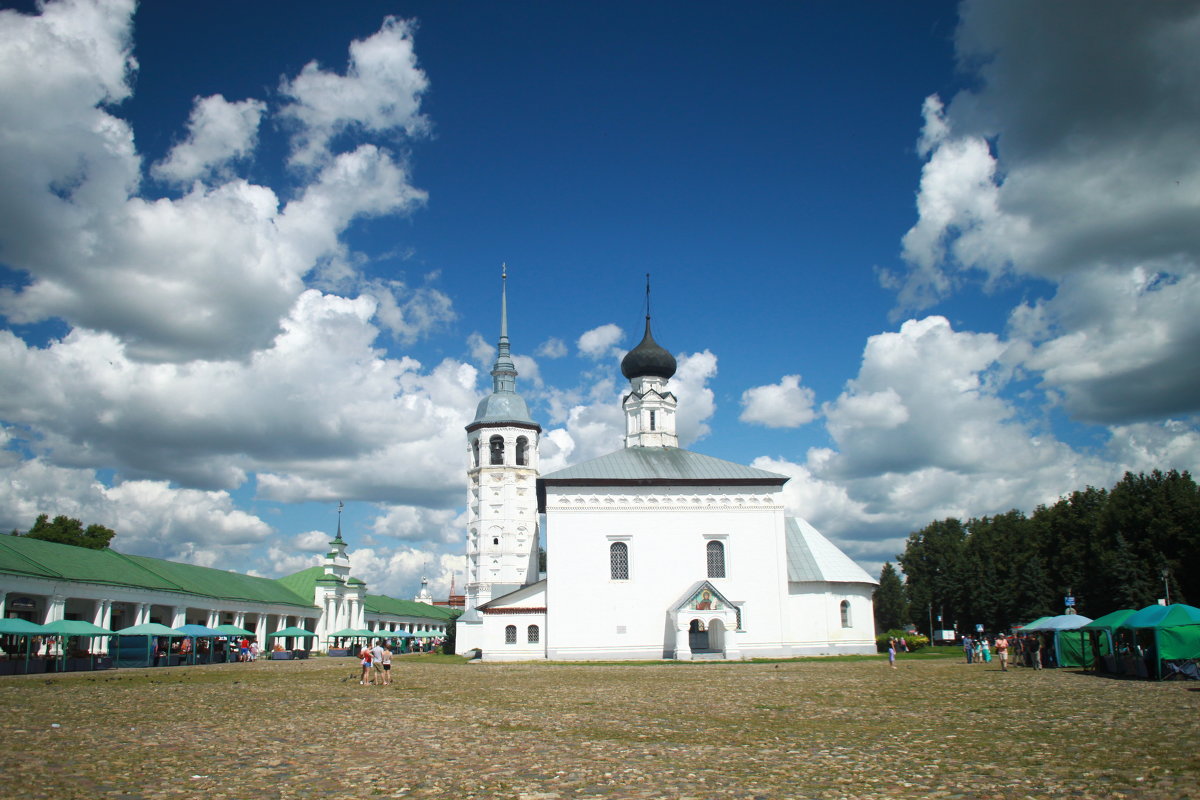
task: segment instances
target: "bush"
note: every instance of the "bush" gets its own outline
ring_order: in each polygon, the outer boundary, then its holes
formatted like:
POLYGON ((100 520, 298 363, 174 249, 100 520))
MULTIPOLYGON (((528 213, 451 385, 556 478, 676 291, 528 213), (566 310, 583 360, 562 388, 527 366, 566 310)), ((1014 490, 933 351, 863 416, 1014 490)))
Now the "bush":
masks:
POLYGON ((899 649, 899 640, 902 636, 907 644, 909 652, 914 652, 929 645, 929 639, 923 635, 898 629, 893 629, 881 634, 876 637, 877 648, 879 652, 887 652, 889 639, 893 638, 897 640, 897 646, 899 649))

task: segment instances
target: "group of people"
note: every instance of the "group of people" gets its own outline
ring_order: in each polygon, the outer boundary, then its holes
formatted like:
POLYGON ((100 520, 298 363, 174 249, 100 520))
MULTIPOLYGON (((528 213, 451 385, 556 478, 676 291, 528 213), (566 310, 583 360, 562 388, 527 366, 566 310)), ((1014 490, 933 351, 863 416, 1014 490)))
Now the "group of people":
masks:
POLYGON ((1008 637, 1002 633, 991 639, 982 634, 975 638, 964 636, 962 642, 966 663, 991 663, 993 650, 1000 662, 1002 671, 1007 671, 1011 651, 1014 665, 1021 665, 1039 670, 1043 668, 1044 655, 1041 637, 1036 633, 1008 637))
POLYGON ((373 647, 365 644, 359 654, 362 670, 360 680, 360 685, 390 685, 391 679, 392 652, 386 640, 378 639, 373 647))

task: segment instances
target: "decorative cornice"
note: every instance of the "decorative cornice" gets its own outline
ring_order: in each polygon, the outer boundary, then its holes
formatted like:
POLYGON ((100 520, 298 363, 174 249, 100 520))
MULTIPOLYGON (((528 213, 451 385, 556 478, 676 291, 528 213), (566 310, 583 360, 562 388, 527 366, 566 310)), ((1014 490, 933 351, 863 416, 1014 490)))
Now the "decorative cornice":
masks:
POLYGON ((493 421, 473 422, 466 427, 466 432, 473 432, 480 429, 487 428, 516 428, 538 432, 542 430, 539 424, 535 423, 524 423, 516 421, 504 421, 493 421))
POLYGON ((640 511, 733 510, 781 510, 785 507, 769 495, 749 494, 723 495, 719 496, 696 494, 685 496, 673 495, 577 494, 571 495, 559 494, 552 497, 552 502, 548 499, 546 505, 556 510, 605 511, 621 511, 636 509, 640 511))
POLYGON ((484 608, 478 609, 485 615, 523 615, 546 614, 546 607, 511 607, 509 608, 484 608))

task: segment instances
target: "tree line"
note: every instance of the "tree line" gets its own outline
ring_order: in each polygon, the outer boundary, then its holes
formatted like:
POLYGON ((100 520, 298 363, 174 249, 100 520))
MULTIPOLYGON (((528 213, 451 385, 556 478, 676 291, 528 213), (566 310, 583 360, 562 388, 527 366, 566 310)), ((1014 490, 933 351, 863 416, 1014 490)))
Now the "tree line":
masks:
POLYGON ((1047 615, 1064 613, 1066 596, 1074 597, 1076 611, 1094 619, 1121 608, 1140 608, 1167 597, 1173 603, 1196 603, 1200 598, 1200 489, 1187 471, 1154 471, 1149 474, 1128 472, 1110 491, 1089 487, 1034 510, 1028 517, 1019 510, 963 521, 953 518, 935 521, 908 537, 904 551, 896 557, 905 579, 890 562, 884 565, 875 597, 876 629, 889 630, 913 623, 920 631, 956 629, 959 633, 972 632, 979 623, 993 633, 1047 615))
POLYGON ((102 525, 94 523, 85 528, 80 520, 60 515, 51 520, 48 514, 40 514, 29 530, 23 534, 17 530, 12 531, 12 536, 19 536, 99 550, 107 547, 115 535, 115 531, 102 525))

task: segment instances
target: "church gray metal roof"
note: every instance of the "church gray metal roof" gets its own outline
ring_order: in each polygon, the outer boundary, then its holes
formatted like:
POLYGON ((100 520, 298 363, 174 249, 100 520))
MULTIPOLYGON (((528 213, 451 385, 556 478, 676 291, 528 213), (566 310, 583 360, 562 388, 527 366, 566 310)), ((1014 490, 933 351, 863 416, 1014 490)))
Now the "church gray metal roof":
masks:
POLYGON ((785 529, 789 582, 825 582, 878 584, 875 580, 835 545, 803 519, 787 517, 785 529))
POLYGON ((731 485, 746 484, 780 486, 789 479, 785 476, 673 447, 629 447, 543 476, 539 482, 548 485, 609 485, 618 484, 731 485))

